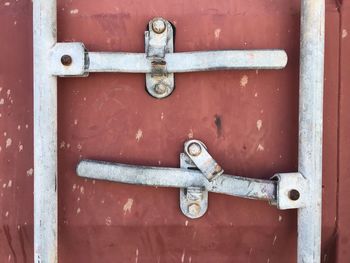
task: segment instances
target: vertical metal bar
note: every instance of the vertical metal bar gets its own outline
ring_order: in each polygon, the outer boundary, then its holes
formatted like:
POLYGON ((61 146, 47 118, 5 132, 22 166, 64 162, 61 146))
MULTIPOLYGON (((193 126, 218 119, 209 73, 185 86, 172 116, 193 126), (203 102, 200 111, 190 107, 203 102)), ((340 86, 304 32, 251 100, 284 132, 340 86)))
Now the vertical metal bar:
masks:
POLYGON ((325 0, 301 0, 301 47, 300 70, 299 111, 299 172, 309 181, 310 189, 309 203, 307 207, 298 210, 298 263, 313 263, 320 262, 321 232, 321 210, 322 188, 322 142, 323 120, 323 90, 324 68, 324 37, 325 15, 325 0))
POLYGON ((34 168, 35 172, 34 181, 34 263, 57 263, 57 81, 56 77, 51 76, 49 72, 49 56, 50 50, 55 44, 57 40, 56 33, 56 0, 34 0, 33 12, 34 56, 34 168))

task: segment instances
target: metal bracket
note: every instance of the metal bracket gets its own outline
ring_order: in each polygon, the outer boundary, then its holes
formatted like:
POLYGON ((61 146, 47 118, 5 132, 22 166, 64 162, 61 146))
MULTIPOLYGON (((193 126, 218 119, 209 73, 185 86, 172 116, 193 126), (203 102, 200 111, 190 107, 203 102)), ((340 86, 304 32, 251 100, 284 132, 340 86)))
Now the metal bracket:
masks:
POLYGON ((218 177, 223 174, 224 171, 218 163, 214 160, 212 156, 208 153, 207 148, 201 141, 197 140, 190 140, 186 142, 185 141, 184 148, 185 152, 195 165, 206 177, 209 181, 212 181, 218 177))
POLYGON ((145 32, 145 47, 146 55, 147 59, 151 62, 151 68, 152 72, 146 74, 146 87, 149 94, 156 98, 164 98, 168 96, 173 92, 174 86, 174 73, 167 73, 167 66, 165 58, 166 53, 174 53, 173 34, 173 29, 171 24, 167 21, 162 18, 155 18, 150 21, 148 26, 149 30, 145 32))
MULTIPOLYGON (((192 219, 199 218, 203 216, 207 210, 208 206, 208 191, 204 187, 192 186, 185 188, 180 188, 180 207, 183 214, 188 217, 192 219)), ((184 153, 180 153, 180 167, 187 169, 195 169, 197 168, 188 155, 184 153)))
POLYGON ((88 63, 88 57, 83 43, 75 42, 77 43, 56 43, 54 47, 50 50, 50 60, 51 64, 50 71, 52 75, 56 75, 61 77, 88 76, 88 72, 86 72, 86 66, 88 63))
POLYGON ((282 210, 287 209, 293 209, 305 207, 307 206, 309 199, 309 188, 307 180, 299 173, 280 173, 273 176, 272 179, 277 181, 277 190, 276 195, 277 199, 277 207, 282 210))

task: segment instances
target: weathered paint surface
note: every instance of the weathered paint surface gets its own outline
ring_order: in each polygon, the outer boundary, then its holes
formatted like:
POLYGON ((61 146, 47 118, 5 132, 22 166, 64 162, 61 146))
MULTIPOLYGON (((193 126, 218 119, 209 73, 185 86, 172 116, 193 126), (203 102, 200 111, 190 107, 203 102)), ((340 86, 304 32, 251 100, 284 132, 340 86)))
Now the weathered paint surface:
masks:
MULTIPOLYGON (((297 167, 297 138, 299 31, 299 1, 257 0, 223 1, 110 1, 58 0, 58 41, 83 41, 90 50, 143 52, 144 48, 143 32, 148 21, 155 16, 163 16, 176 25, 175 51, 229 49, 286 48, 290 63, 283 71, 242 71, 176 74, 176 91, 166 100, 155 100, 145 93, 144 74, 92 74, 87 79, 60 79, 58 84, 59 136, 59 262, 290 262, 296 261, 296 213, 292 211, 279 211, 265 203, 211 194, 208 213, 201 219, 193 221, 184 217, 179 208, 178 190, 132 186, 82 179, 75 175, 75 166, 81 158, 99 159, 124 163, 179 167, 178 155, 186 138, 202 139, 208 146, 212 154, 228 173, 267 179, 274 173, 295 171, 297 167)), ((33 178, 32 29, 31 1, 6 0, 0 3, 0 245, 0 262, 31 262, 33 257, 33 178)), ((334 262, 336 255, 336 231, 348 231, 346 201, 341 202, 337 213, 337 202, 338 149, 340 154, 339 179, 347 182, 348 149, 345 145, 347 128, 346 68, 350 64, 346 59, 347 33, 350 29, 348 2, 344 0, 341 17, 335 1, 327 0, 324 130, 323 262, 334 262), (340 116, 340 138, 336 128, 339 124, 339 65, 343 67, 342 110, 340 116), (344 61, 339 64, 339 47, 341 43, 344 61)), ((338 262, 348 262, 347 236, 339 236, 338 262)), ((340 200, 346 200, 346 188, 339 187, 340 193, 340 200)))

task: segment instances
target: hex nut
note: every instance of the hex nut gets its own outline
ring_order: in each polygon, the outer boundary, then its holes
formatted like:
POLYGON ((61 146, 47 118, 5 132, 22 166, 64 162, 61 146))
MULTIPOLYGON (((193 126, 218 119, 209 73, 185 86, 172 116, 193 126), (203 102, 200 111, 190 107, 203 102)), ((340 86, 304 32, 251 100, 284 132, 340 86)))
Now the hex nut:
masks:
POLYGON ((167 92, 168 88, 166 87, 168 86, 162 83, 159 83, 155 85, 154 88, 155 93, 159 95, 162 95, 167 92))
POLYGON ((194 216, 198 216, 201 210, 200 206, 196 203, 193 203, 189 205, 188 208, 188 212, 190 215, 196 217, 194 216))
POLYGON ((152 28, 155 33, 160 34, 164 32, 166 28, 166 26, 165 22, 161 19, 157 19, 152 22, 152 28))

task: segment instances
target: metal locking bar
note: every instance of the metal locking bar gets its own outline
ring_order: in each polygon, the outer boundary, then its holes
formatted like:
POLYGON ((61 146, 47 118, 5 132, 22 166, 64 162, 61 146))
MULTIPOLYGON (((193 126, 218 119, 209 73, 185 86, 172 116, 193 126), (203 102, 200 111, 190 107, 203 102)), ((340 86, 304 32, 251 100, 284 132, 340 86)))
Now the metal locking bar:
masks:
MULTIPOLYGON (((112 181, 121 183, 160 187, 173 187, 177 188, 188 189, 199 196, 204 202, 205 207, 201 207, 199 203, 196 203, 198 213, 194 214, 190 211, 182 209, 184 200, 180 198, 180 206, 183 213, 190 218, 197 218, 203 215, 207 208, 207 203, 205 191, 236 196, 244 198, 268 201, 280 209, 292 209, 305 207, 308 199, 308 184, 304 177, 298 173, 287 173, 277 174, 270 180, 262 180, 231 175, 224 175, 222 169, 208 153, 204 153, 200 162, 197 163, 191 158, 194 151, 185 151, 195 144, 199 144, 204 148, 206 148, 203 142, 196 140, 190 140, 184 144, 185 153, 180 154, 180 168, 153 167, 130 165, 92 160, 82 160, 77 166, 76 172, 79 176, 92 179, 112 181), (220 168, 220 175, 215 177, 208 177, 208 171, 211 170, 215 171, 218 165, 220 168), (193 169, 195 166, 199 171, 193 169)), ((187 207, 194 200, 190 198, 192 200, 187 200, 187 207)))
POLYGON ((174 89, 174 73, 179 73, 201 71, 226 70, 239 69, 281 69, 285 67, 287 63, 287 55, 285 51, 281 50, 238 50, 216 51, 184 52, 174 53, 173 30, 171 23, 162 18, 158 17, 153 19, 149 22, 148 29, 145 33, 145 53, 103 52, 87 52, 83 43, 76 42, 70 43, 57 43, 51 50, 50 70, 53 75, 64 77, 73 76, 86 76, 91 72, 112 72, 135 73, 146 73, 146 87, 149 94, 158 99, 164 98, 170 95, 174 89))
MULTIPOLYGON (((57 80, 56 76, 85 76, 90 72, 116 72, 155 73, 155 66, 146 54, 87 52, 82 43, 57 43, 57 11, 56 0, 33 0, 34 80, 34 255, 34 262, 47 263, 57 263, 57 257, 57 80)), ((273 185, 277 185, 275 202, 281 209, 290 207, 289 202, 295 202, 298 196, 305 199, 298 210, 298 263, 320 263, 322 174, 322 120, 323 92, 325 0, 301 0, 301 31, 299 117, 299 174, 281 174, 276 177, 281 182, 273 185), (303 181, 301 188, 287 191, 282 185, 289 185, 282 182, 294 182, 292 187, 300 187, 298 180, 303 181)), ((163 58, 166 64, 164 75, 169 78, 169 73, 232 69, 276 69, 284 67, 287 61, 286 52, 278 50, 272 51, 221 51, 166 53, 163 58)), ((247 190, 250 183, 254 183, 260 190, 261 181, 256 182, 242 177, 228 177, 223 174, 211 183, 200 173, 190 170, 189 174, 194 182, 201 182, 211 190, 218 189, 212 185, 224 179, 243 185, 243 190, 247 190)), ((225 184, 221 184, 223 192, 247 197, 246 192, 241 192, 236 188, 232 189, 225 184)), ((112 166, 100 164, 106 173, 101 175, 109 179, 108 170, 118 171, 120 165, 114 164, 112 166)), ((148 175, 158 178, 152 169, 146 169, 147 173, 140 173, 140 177, 147 180, 148 175)), ((135 167, 130 167, 130 173, 139 172, 135 167)), ((272 187, 269 180, 266 186, 272 187)))

